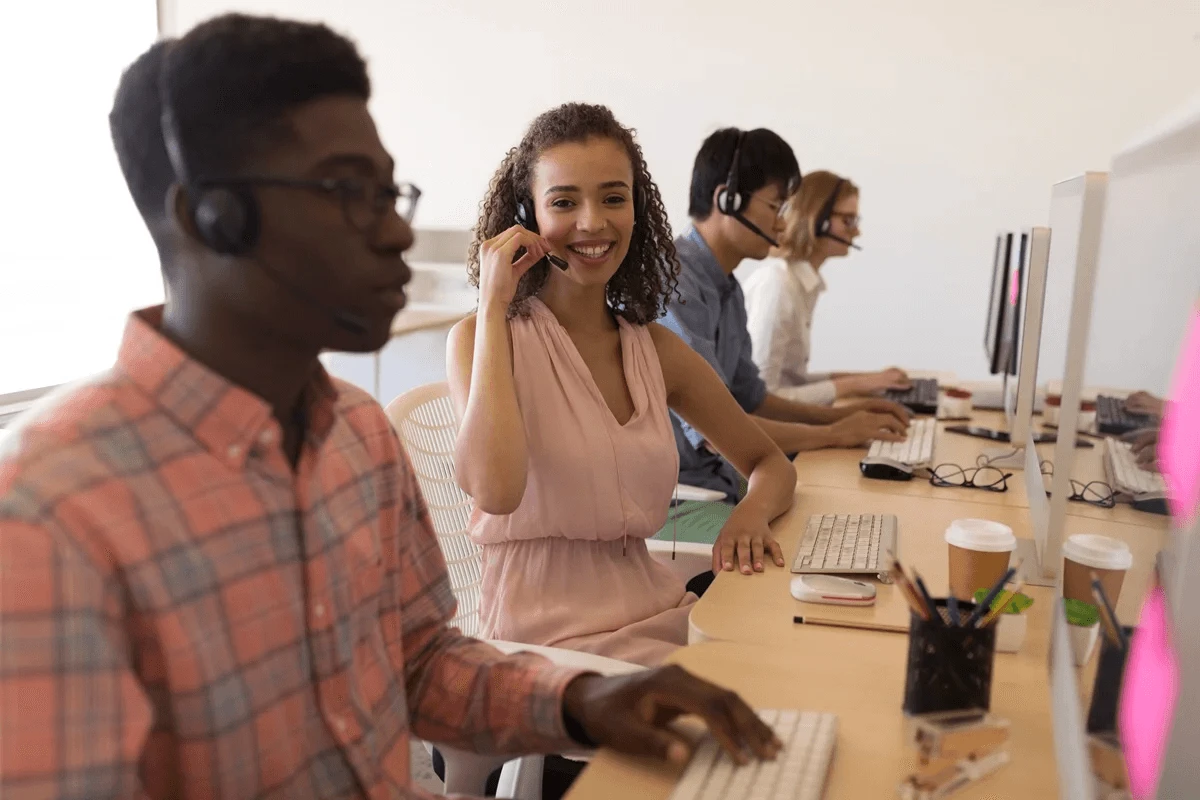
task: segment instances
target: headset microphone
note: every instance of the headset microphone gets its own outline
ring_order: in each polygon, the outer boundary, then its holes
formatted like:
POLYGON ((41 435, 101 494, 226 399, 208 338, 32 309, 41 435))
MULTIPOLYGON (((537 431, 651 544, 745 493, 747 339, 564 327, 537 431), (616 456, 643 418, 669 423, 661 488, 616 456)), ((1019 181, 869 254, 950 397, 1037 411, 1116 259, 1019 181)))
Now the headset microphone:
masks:
POLYGON ((861 251, 863 248, 853 242, 831 233, 825 233, 820 235, 846 245, 854 249, 861 251))
POLYGON ((369 326, 367 320, 362 316, 349 310, 337 308, 324 303, 309 293, 285 278, 277 271, 270 267, 263 261, 257 258, 249 259, 276 283, 299 299, 313 307, 329 314, 334 324, 340 328, 354 335, 361 336, 367 332, 369 326))
POLYGON ((752 222, 739 212, 731 215, 744 226, 775 247, 779 246, 777 240, 768 235, 752 222))
POLYGON ((831 232, 831 222, 835 205, 842 187, 846 183, 845 179, 839 178, 826 202, 819 211, 814 225, 817 237, 829 238, 850 247, 861 251, 862 247, 831 232))

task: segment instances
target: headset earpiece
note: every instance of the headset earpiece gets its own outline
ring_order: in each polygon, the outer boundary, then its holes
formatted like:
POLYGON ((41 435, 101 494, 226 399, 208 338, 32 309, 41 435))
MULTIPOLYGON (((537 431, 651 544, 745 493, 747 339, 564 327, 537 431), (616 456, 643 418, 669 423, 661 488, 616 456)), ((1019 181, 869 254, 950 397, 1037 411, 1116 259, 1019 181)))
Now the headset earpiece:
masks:
POLYGON ((820 210, 817 218, 815 227, 817 236, 827 236, 830 234, 831 220, 833 214, 833 210, 845 180, 840 178, 835 185, 829 197, 820 210))
POLYGON ((739 188, 740 156, 745 133, 739 130, 726 179, 724 188, 717 194, 717 205, 720 212, 727 215, 733 215, 742 211, 744 200, 739 188))
POLYGON ((533 203, 530 198, 522 198, 518 200, 515 218, 516 223, 530 231, 535 233, 539 233, 533 203))
POLYGON ((231 186, 197 187, 192 214, 194 223, 201 238, 213 251, 225 255, 241 255, 252 249, 258 242, 261 231, 261 216, 256 198, 248 188, 231 186))

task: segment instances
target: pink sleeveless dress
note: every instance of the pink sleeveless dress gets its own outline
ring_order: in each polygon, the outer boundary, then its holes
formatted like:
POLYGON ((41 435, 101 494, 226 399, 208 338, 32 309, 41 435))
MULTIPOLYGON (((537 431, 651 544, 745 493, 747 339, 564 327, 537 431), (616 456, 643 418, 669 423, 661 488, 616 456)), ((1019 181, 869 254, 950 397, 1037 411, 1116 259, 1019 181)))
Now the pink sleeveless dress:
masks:
POLYGON ((527 487, 521 504, 512 515, 491 515, 475 510, 469 528, 471 538, 483 547, 481 621, 483 637, 575 649, 654 667, 687 641, 687 617, 695 598, 672 572, 651 557, 644 541, 663 527, 678 474, 678 462, 660 364, 649 330, 618 319, 624 372, 635 413, 623 427, 617 423, 571 339, 548 308, 535 297, 530 318, 510 321, 517 397, 524 422, 529 459, 527 487))

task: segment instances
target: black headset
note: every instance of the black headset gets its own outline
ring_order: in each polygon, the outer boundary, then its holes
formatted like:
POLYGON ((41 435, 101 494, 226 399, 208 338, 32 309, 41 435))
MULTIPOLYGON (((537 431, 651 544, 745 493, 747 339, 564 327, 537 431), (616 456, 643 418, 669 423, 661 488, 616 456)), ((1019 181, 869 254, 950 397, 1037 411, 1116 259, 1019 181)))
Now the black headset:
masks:
MULTIPOLYGON (((189 215, 202 242, 211 250, 221 255, 240 256, 249 253, 257 244, 261 235, 261 209, 256 197, 247 185, 193 178, 189 170, 175 116, 170 105, 169 93, 165 85, 160 87, 161 114, 160 125, 166 150, 176 180, 186 189, 189 215)), ((360 336, 368 331, 368 321, 357 312, 332 306, 298 286, 263 261, 256 259, 255 263, 273 280, 303 301, 328 314, 335 325, 352 334, 360 336)))
POLYGON ((724 214, 733 216, 739 214, 744 204, 743 197, 738 188, 739 178, 740 155, 745 132, 739 130, 736 138, 735 145, 725 182, 725 187, 717 194, 717 202, 718 210, 724 214))
POLYGON ((827 200, 820 210, 814 222, 816 236, 832 239, 853 248, 861 250, 862 248, 851 241, 831 233, 831 222, 835 205, 842 187, 846 182, 844 178, 839 178, 827 200))
POLYGON ((162 95, 161 127, 166 150, 176 178, 187 192, 189 214, 199 236, 206 245, 215 252, 225 255, 242 255, 251 250, 258 242, 261 232, 261 212, 257 199, 248 187, 225 183, 217 184, 201 179, 193 179, 188 168, 174 114, 171 109, 167 92, 164 88, 162 95))
POLYGON ((745 217, 743 210, 748 203, 748 199, 743 195, 739 189, 740 158, 745 132, 739 129, 724 187, 718 192, 716 200, 718 209, 721 213, 734 218, 744 226, 773 246, 778 248, 778 242, 745 217))

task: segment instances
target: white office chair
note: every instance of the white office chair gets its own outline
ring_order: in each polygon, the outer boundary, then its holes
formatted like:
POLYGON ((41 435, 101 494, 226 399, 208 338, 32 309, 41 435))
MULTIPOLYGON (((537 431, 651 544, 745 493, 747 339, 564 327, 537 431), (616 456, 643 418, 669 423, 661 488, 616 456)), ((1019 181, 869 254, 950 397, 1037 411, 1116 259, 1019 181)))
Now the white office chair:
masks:
MULTIPOLYGON (((481 573, 481 548, 466 535, 472 501, 459 487, 454 477, 453 456, 457 425, 446 382, 419 387, 396 398, 385 410, 405 447, 429 509, 431 520, 447 565, 458 608, 452 623, 468 636, 478 635, 481 573)), ((487 777, 497 768, 503 765, 497 796, 529 800, 540 799, 544 757, 537 755, 511 759, 501 756, 484 756, 438 745, 445 764, 445 792, 483 796, 487 777)), ((644 669, 639 665, 572 650, 492 640, 488 643, 507 653, 535 652, 560 665, 595 671, 604 675, 626 674, 644 669)))

